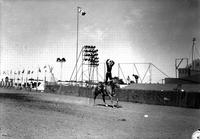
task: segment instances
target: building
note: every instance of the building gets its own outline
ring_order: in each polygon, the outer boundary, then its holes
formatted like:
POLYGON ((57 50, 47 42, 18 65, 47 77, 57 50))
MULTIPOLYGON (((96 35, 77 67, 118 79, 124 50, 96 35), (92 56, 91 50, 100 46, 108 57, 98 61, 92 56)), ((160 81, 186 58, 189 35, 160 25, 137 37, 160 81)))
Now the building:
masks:
POLYGON ((168 84, 172 83, 181 84, 200 84, 200 59, 194 59, 196 60, 192 60, 194 61, 186 67, 184 68, 179 68, 178 71, 178 78, 165 78, 165 83, 168 84))

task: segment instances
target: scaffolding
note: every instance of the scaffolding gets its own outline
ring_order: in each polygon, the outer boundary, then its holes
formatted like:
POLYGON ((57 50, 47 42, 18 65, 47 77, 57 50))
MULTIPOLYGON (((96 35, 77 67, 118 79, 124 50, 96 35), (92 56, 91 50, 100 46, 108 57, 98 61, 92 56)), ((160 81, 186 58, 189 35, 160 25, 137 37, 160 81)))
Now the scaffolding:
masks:
MULTIPOLYGON (((153 64, 151 63, 119 63, 118 66, 118 77, 123 79, 127 84, 127 78, 126 78, 131 72, 131 74, 135 74, 139 77, 138 80, 139 78, 139 83, 152 83, 153 79, 155 74, 153 74, 153 70, 155 73, 154 69, 155 70, 163 75, 163 77, 169 77, 169 76, 153 64), (125 69, 127 70, 126 75, 125 77, 125 69)), ((163 83, 163 79, 161 77, 160 81, 163 83)))
POLYGON ((70 78, 70 81, 75 81, 77 75, 78 77, 77 82, 86 83, 86 82, 93 83, 97 83, 99 80, 99 76, 102 80, 102 76, 99 74, 98 70, 99 72, 98 66, 99 68, 98 52, 97 54, 98 50, 95 46, 83 46, 80 52, 74 68, 70 78), (75 69, 78 68, 77 73, 75 73, 75 69))

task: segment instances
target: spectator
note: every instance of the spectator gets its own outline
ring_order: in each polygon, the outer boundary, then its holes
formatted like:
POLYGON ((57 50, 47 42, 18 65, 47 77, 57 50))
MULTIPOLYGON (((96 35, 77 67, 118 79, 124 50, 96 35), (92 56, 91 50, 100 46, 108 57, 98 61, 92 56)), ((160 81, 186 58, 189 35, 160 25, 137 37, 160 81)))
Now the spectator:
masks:
POLYGON ((138 80, 139 76, 134 74, 133 75, 135 79, 136 83, 138 83, 138 80))
POLYGON ((127 84, 130 85, 130 77, 128 75, 127 80, 127 84))

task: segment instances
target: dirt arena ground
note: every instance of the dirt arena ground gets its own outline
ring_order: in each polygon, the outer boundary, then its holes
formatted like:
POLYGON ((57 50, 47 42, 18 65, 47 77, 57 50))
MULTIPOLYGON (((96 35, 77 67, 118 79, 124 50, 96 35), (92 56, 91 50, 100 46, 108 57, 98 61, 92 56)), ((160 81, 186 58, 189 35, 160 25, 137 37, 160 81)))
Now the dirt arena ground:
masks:
POLYGON ((93 100, 88 98, 68 96, 58 95, 46 93, 27 92, 23 91, 0 89, 0 139, 190 139, 193 132, 199 128, 200 128, 200 109, 193 109, 173 107, 152 105, 130 103, 124 102, 120 102, 120 108, 116 108, 106 107, 102 105, 102 100, 97 100, 97 105, 93 107, 93 100))

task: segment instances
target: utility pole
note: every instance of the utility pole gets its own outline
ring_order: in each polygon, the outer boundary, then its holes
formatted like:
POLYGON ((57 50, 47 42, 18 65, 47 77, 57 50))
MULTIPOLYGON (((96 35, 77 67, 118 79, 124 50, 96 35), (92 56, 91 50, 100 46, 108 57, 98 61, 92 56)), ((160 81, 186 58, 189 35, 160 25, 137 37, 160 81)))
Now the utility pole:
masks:
POLYGON ((77 83, 77 78, 78 68, 77 70, 78 66, 77 68, 78 64, 78 53, 79 39, 78 41, 79 37, 79 14, 81 14, 83 16, 87 13, 80 8, 82 7, 77 7, 77 35, 76 48, 76 67, 75 65, 76 69, 76 78, 75 79, 77 83))
POLYGON ((193 38, 192 53, 192 69, 195 69, 194 56, 194 52, 196 39, 197 38, 193 38))

